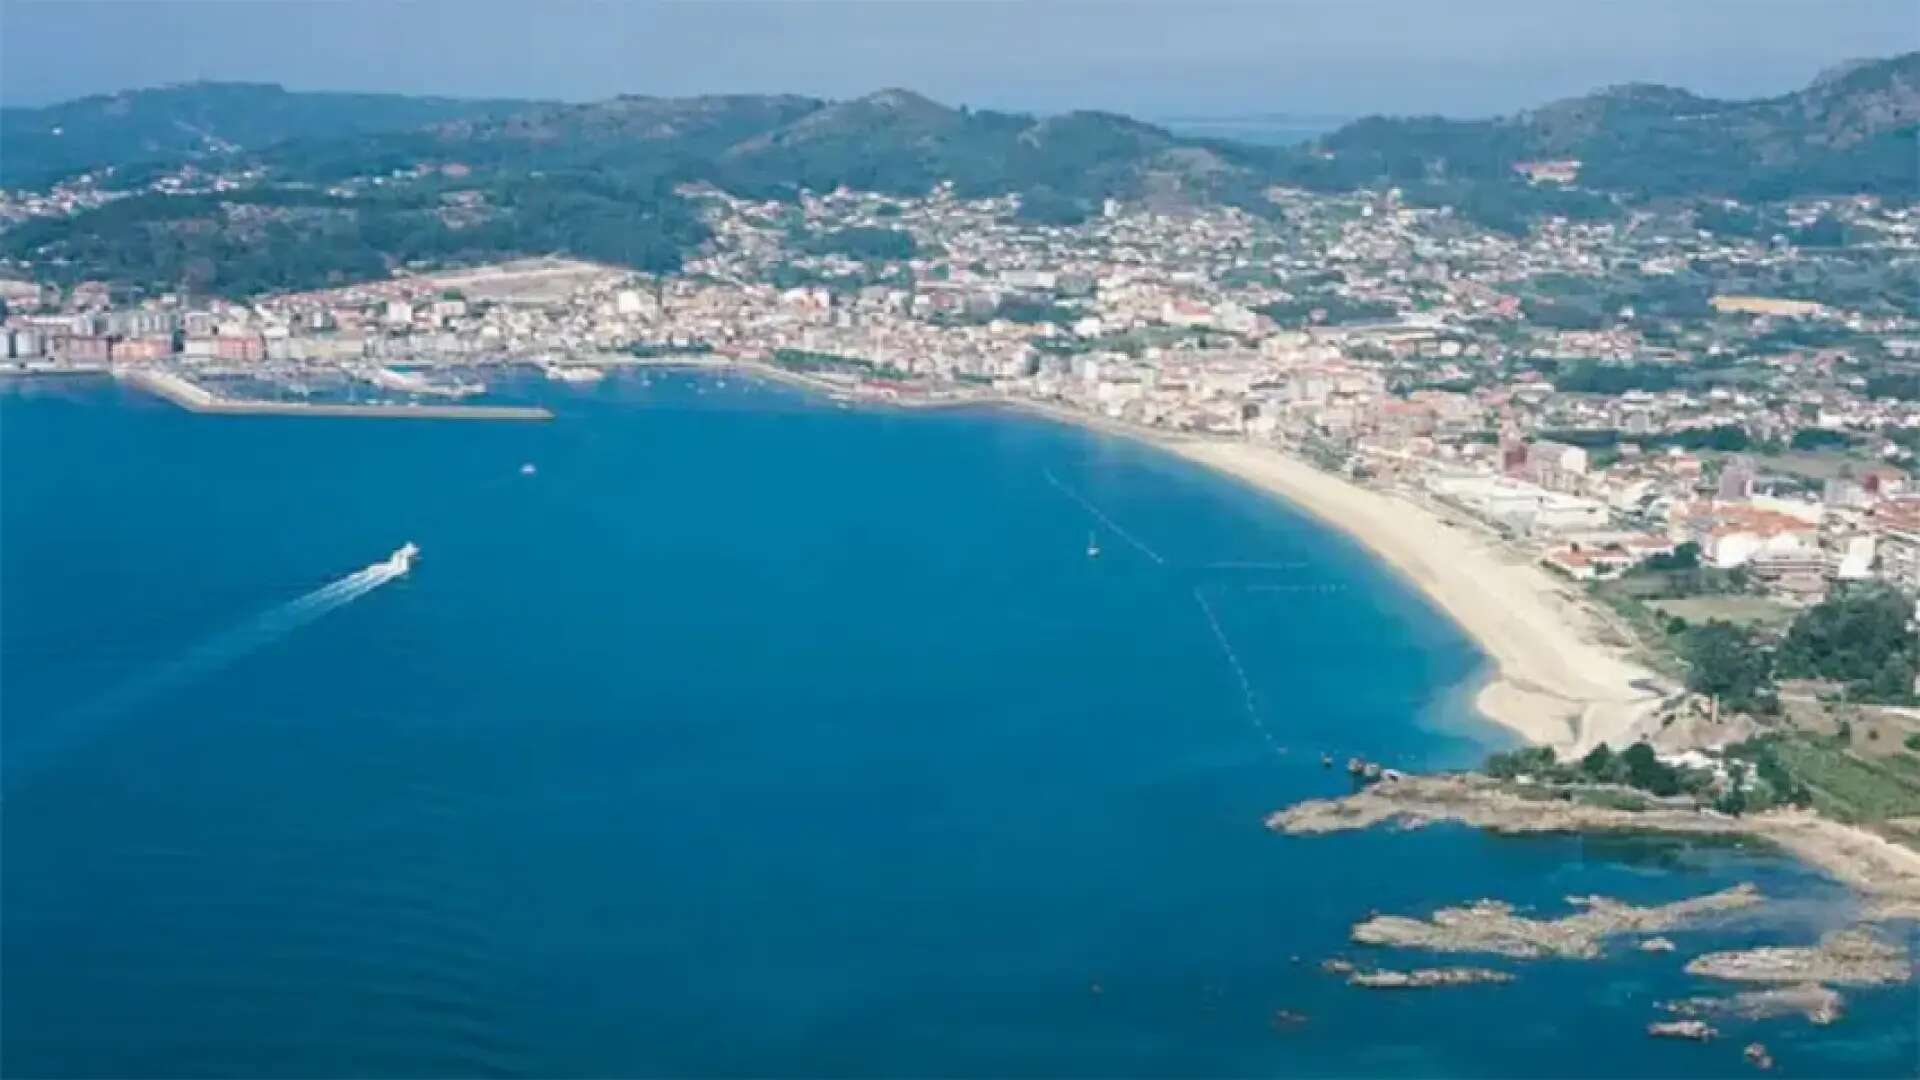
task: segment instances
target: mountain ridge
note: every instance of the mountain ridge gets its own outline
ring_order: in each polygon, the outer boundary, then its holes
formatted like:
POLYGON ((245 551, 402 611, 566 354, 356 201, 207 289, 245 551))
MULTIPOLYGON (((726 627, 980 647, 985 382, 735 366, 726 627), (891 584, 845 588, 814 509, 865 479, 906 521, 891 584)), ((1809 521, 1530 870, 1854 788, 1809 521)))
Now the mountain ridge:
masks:
POLYGON ((291 91, 274 82, 192 81, 87 96, 40 107, 0 107, 0 184, 34 188, 92 168, 141 164, 167 165, 262 148, 296 138, 326 138, 414 128, 456 117, 499 116, 541 104, 532 100, 501 98, 481 99, 338 91, 291 91))
POLYGON ((1746 100, 1713 99, 1676 87, 1643 83, 1622 84, 1491 120, 1367 117, 1321 138, 1291 156, 1287 172, 1308 186, 1350 187, 1385 181, 1497 179, 1529 159, 1564 158, 1581 160, 1580 184, 1635 197, 1705 194, 1768 200, 1812 194, 1870 194, 1910 198, 1920 191, 1920 156, 1914 152, 1920 125, 1920 51, 1851 65, 1786 94, 1746 100))
POLYGON ((0 180, 117 164, 116 184, 134 190, 156 170, 193 162, 255 170, 244 190, 185 196, 145 193, 66 218, 36 218, 0 233, 0 253, 52 276, 245 293, 249 288, 301 288, 378 276, 399 266, 557 251, 659 271, 671 270, 707 233, 682 185, 709 184, 743 197, 782 200, 843 187, 909 197, 949 184, 960 197, 1017 196, 1015 214, 1036 226, 1074 225, 1115 197, 1171 211, 1210 203, 1278 216, 1273 187, 1337 191, 1396 187, 1410 206, 1447 207, 1477 226, 1519 234, 1545 216, 1609 220, 1637 201, 1729 198, 1763 202, 1815 194, 1920 199, 1920 52, 1855 66, 1783 95, 1742 101, 1710 99, 1676 87, 1629 83, 1493 120, 1366 117, 1299 146, 1262 146, 1185 135, 1117 113, 1087 110, 1041 115, 953 107, 900 87, 839 101, 788 94, 726 94, 671 98, 630 95, 583 103, 309 94, 263 84, 189 84, 0 115, 0 180))
POLYGON ((1240 200, 1262 180, 1337 188, 1410 181, 1504 179, 1529 159, 1578 158, 1582 185, 1639 197, 1695 193, 1770 198, 1821 192, 1902 195, 1913 191, 1912 143, 1920 123, 1920 52, 1839 65, 1795 91, 1749 100, 1716 99, 1657 83, 1625 83, 1485 121, 1422 116, 1360 118, 1299 147, 1277 150, 1187 136, 1114 112, 1090 109, 1042 115, 950 107, 902 86, 839 101, 791 94, 624 95, 585 104, 292 90, 271 83, 193 82, 86 97, 39 109, 0 109, 0 183, 27 187, 98 165, 166 165, 258 154, 273 160, 281 147, 325 148, 348 171, 358 150, 383 164, 416 153, 548 152, 585 167, 705 179, 760 194, 785 195, 802 187, 874 185, 903 193, 947 180, 976 193, 1045 187, 1081 199, 1173 189, 1186 197, 1240 200))

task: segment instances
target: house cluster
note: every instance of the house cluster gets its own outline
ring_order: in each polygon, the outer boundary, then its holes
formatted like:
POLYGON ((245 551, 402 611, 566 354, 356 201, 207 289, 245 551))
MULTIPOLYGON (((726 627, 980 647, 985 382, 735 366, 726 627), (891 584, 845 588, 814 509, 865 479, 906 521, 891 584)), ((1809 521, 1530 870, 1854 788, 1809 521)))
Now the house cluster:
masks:
MULTIPOLYGON (((238 301, 167 295, 116 306, 106 286, 4 283, 0 362, 22 371, 168 365, 188 374, 479 365, 565 354, 697 352, 735 360, 794 365, 853 394, 1022 397, 1086 411, 1112 420, 1265 442, 1485 520, 1574 578, 1604 577, 1691 544, 1703 562, 1803 598, 1838 580, 1877 575, 1920 588, 1920 509, 1907 489, 1905 432, 1920 430, 1920 393, 1888 395, 1873 373, 1920 357, 1920 322, 1898 312, 1767 293, 1768 284, 1829 272, 1843 254, 1802 251, 1781 239, 1726 236, 1638 213, 1620 221, 1549 221, 1521 236, 1479 229, 1448 210, 1410 206, 1394 191, 1334 195, 1274 190, 1269 214, 1222 206, 1173 212, 1110 201, 1074 224, 1030 220, 1017 195, 970 199, 945 186, 917 198, 838 190, 775 203, 691 186, 712 236, 676 273, 657 277, 553 258, 238 301), (1739 283, 1684 317, 1620 304, 1578 325, 1540 314, 1539 299, 1684 276, 1739 283), (1738 451, 1794 448, 1809 437, 1845 444, 1857 467, 1814 486, 1756 466, 1738 451)), ((1844 216, 1853 248, 1898 261, 1920 250, 1920 216, 1866 198, 1792 207, 1794 221, 1844 216)), ((1535 182, 1567 183, 1579 163, 1531 162, 1535 182)), ((58 197, 92 199, 79 184, 58 197)))

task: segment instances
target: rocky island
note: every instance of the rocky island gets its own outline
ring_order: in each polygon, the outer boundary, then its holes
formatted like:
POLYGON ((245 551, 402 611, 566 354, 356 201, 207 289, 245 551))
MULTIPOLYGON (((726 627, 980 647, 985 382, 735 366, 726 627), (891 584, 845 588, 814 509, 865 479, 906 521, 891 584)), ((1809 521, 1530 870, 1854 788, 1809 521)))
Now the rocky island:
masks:
POLYGON ((1809 982, 1771 989, 1738 993, 1727 997, 1695 997, 1667 1003, 1665 1007, 1669 1012, 1692 1017, 1714 1017, 1729 1016, 1750 1020, 1761 1020, 1801 1014, 1811 1023, 1824 1026, 1835 1022, 1842 1015, 1844 1000, 1840 993, 1818 983, 1809 982))
POLYGON ((1759 904, 1763 897, 1749 884, 1665 905, 1639 907, 1604 897, 1575 897, 1568 900, 1583 910, 1557 919, 1538 919, 1516 914, 1511 904, 1485 899, 1468 906, 1438 909, 1428 920, 1392 915, 1374 916, 1353 927, 1352 940, 1365 944, 1443 952, 1477 952, 1526 959, 1546 958, 1591 959, 1600 957, 1603 943, 1609 938, 1631 933, 1669 930, 1759 904))
POLYGON ((1696 958, 1685 966, 1688 973, 1732 981, 1757 982, 1820 983, 1867 986, 1903 983, 1913 978, 1913 969, 1906 948, 1867 929, 1856 928, 1829 933, 1811 947, 1769 947, 1711 953, 1696 958))

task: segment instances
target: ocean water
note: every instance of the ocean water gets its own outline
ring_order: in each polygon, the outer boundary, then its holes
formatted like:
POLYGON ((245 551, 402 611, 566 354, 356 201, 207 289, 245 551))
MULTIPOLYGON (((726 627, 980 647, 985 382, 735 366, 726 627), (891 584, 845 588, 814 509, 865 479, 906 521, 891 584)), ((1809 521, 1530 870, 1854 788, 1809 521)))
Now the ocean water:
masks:
POLYGON ((1261 827, 1272 808, 1347 786, 1318 756, 1358 754, 1416 768, 1467 764, 1506 741, 1467 708, 1480 657, 1453 627, 1351 543, 1277 502, 1133 442, 993 410, 910 413, 844 408, 739 378, 654 374, 587 387, 514 386, 561 414, 547 425, 196 417, 106 383, 37 383, 0 390, 0 1071, 10 1076, 620 1075, 1745 1076, 1739 1046, 1763 1038, 1786 1076, 1913 1075, 1919 1053, 1911 988, 1858 994, 1840 1024, 1769 1021, 1704 1046, 1646 1039, 1658 1000, 1716 989, 1678 970, 1694 948, 1809 937, 1845 918, 1849 901, 1833 883, 1758 850, 1622 840, 1500 839, 1457 828, 1284 839, 1261 827), (1584 892, 1667 900, 1746 880, 1789 899, 1761 920, 1680 935, 1681 953, 1516 964, 1513 984, 1401 993, 1352 989, 1316 968, 1330 954, 1411 967, 1417 955, 1370 955, 1344 940, 1353 920, 1494 896, 1549 912, 1584 892), (350 577, 407 541, 424 549, 411 575, 350 577))

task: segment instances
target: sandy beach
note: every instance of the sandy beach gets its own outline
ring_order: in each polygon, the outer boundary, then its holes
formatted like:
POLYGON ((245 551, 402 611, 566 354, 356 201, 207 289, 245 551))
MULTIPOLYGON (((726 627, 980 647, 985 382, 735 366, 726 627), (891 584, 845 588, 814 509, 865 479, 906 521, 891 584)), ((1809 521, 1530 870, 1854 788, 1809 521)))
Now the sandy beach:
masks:
POLYGON ((1564 756, 1580 754, 1602 742, 1622 749, 1640 736, 1639 726, 1664 696, 1656 675, 1602 639, 1598 619, 1577 597, 1571 584, 1556 579, 1538 564, 1503 550, 1490 532, 1446 523, 1439 515, 1409 499, 1356 485, 1273 449, 1242 442, 1156 431, 1053 405, 1015 400, 1014 406, 1062 421, 1144 440, 1164 450, 1239 479, 1346 532, 1402 575, 1475 640, 1495 668, 1476 696, 1476 708, 1490 720, 1564 756))
MULTIPOLYGON (((1395 569, 1473 638, 1490 659, 1495 670, 1476 695, 1476 708, 1488 719, 1564 756, 1581 754, 1603 742, 1622 749, 1639 737, 1638 725, 1664 697, 1656 675, 1601 639, 1597 618, 1575 596, 1569 583, 1557 580, 1536 563, 1508 553, 1484 530, 1454 526, 1412 500, 1358 486, 1266 446, 1140 427, 1076 409, 1021 397, 973 403, 1002 405, 1062 422, 1137 439, 1241 480, 1344 531, 1395 569)), ((778 369, 732 361, 728 364, 773 378, 778 369)))
MULTIPOLYGON (((1648 730, 1644 724, 1664 695, 1658 677, 1600 637, 1601 625, 1569 583, 1558 580, 1537 564, 1508 551, 1484 528, 1447 523, 1440 514, 1406 497, 1360 486, 1268 447, 1233 440, 1152 430, 1045 403, 1014 401, 1007 404, 1054 419, 1138 439, 1252 485, 1346 532, 1401 574, 1475 640, 1492 662, 1493 672, 1477 693, 1476 706, 1488 719, 1564 756, 1577 756, 1600 742, 1624 749, 1648 730)), ((1306 801, 1271 815, 1268 827, 1291 835, 1333 832, 1391 823, 1410 828, 1446 820, 1503 833, 1620 833, 1747 838, 1767 843, 1846 885, 1863 901, 1859 916, 1870 921, 1920 919, 1920 853, 1870 831, 1793 808, 1737 817, 1673 808, 1630 811, 1580 803, 1514 797, 1495 782, 1471 773, 1412 777, 1367 787, 1345 798, 1306 801)))
POLYGON ((1555 580, 1545 569, 1505 552, 1489 533, 1453 525, 1413 501, 1356 485, 1266 447, 1222 441, 1171 438, 1154 440, 1167 450, 1246 481, 1347 532, 1395 568, 1473 637, 1493 662, 1496 670, 1475 699, 1480 712, 1530 741, 1576 755, 1603 741, 1622 748, 1633 740, 1635 726, 1661 700, 1651 672, 1599 640, 1595 617, 1570 595, 1571 585, 1555 580))
MULTIPOLYGON (((1494 672, 1478 693, 1476 705, 1487 718, 1565 756, 1581 754, 1602 741, 1621 749, 1646 732, 1642 724, 1662 698, 1659 677, 1599 638, 1600 625, 1570 584, 1556 579, 1539 565, 1506 551, 1486 529, 1447 523, 1439 514, 1407 498, 1355 484, 1271 448, 1231 440, 1156 431, 1047 404, 1018 403, 1028 411, 1138 439, 1251 484, 1348 533, 1414 584, 1476 641, 1494 664, 1494 672)), ((1773 845, 1851 888, 1864 902, 1861 915, 1868 920, 1920 919, 1920 853, 1870 831, 1793 808, 1736 817, 1685 809, 1617 810, 1598 806, 1511 797, 1493 781, 1467 774, 1410 778, 1366 788, 1344 799, 1312 800, 1272 815, 1268 826, 1287 833, 1320 833, 1394 822, 1408 827, 1449 820, 1501 832, 1617 832, 1753 838, 1773 845)))

